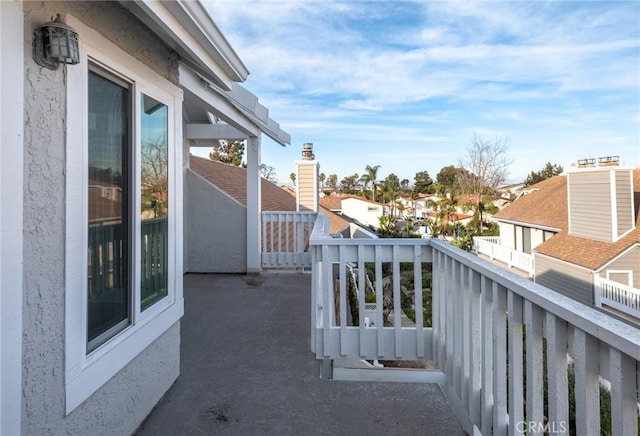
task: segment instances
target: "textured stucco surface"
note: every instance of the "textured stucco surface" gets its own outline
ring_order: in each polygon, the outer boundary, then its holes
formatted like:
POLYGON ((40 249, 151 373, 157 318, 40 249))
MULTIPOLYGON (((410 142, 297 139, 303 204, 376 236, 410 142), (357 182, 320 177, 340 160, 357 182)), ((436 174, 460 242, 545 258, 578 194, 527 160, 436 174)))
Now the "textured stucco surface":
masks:
POLYGON ((205 272, 234 273, 246 272, 247 265, 246 250, 246 208, 213 185, 189 169, 186 176, 185 193, 185 228, 184 233, 188 243, 185 252, 186 259, 185 266, 188 272, 201 273, 205 272))
POLYGON ((22 410, 23 432, 27 434, 125 434, 134 430, 179 374, 179 322, 170 328, 140 355, 69 415, 65 417, 64 356, 65 303, 65 157, 66 83, 65 68, 52 71, 36 66, 31 57, 32 30, 59 13, 70 14, 109 35, 112 41, 172 81, 177 82, 177 61, 169 50, 152 38, 152 34, 118 4, 99 2, 25 2, 24 7, 25 14, 24 53, 25 70, 24 219, 23 398, 22 410))

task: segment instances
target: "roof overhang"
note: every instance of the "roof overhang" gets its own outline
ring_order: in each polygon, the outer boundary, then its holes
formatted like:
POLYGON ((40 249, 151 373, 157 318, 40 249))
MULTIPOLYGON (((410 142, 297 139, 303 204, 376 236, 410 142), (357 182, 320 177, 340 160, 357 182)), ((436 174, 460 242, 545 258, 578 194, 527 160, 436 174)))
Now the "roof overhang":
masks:
POLYGON ((515 221, 506 219, 499 218, 494 215, 494 219, 499 222, 516 225, 524 227, 529 227, 534 228, 545 231, 559 232, 563 230, 559 228, 547 226, 531 223, 519 221, 515 221))
POLYGON ((193 69, 224 90, 231 90, 234 82, 243 81, 247 78, 249 71, 199 1, 187 0, 160 1, 154 0, 140 0, 132 1, 120 0, 120 4, 131 12, 163 40, 166 44, 180 55, 182 61, 193 69))
MULTIPOLYGON (((188 125, 186 130, 187 138, 196 140, 217 139, 239 139, 244 135, 248 137, 255 137, 263 133, 281 145, 285 146, 290 143, 291 139, 290 135, 281 129, 278 123, 268 117, 268 109, 259 103, 257 97, 235 82, 230 90, 225 90, 183 63, 179 68, 180 84, 184 91, 184 105, 191 105, 199 107, 206 112, 214 115, 216 119, 222 120, 228 127, 221 127, 214 124, 188 125)), ((210 145, 206 142, 201 142, 208 146, 210 145)))

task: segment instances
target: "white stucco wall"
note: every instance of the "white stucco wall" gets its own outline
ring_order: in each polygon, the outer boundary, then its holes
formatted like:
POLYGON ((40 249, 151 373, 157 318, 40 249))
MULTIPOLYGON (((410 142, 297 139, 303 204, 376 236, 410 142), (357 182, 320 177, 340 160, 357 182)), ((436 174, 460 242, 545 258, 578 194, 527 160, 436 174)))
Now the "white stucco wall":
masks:
POLYGON ((383 206, 353 198, 348 198, 341 200, 342 214, 347 216, 355 220, 364 225, 370 225, 376 228, 379 226, 379 219, 383 214, 383 206), (375 211, 368 209, 370 208, 375 208, 375 211))
POLYGON ((246 207, 238 202, 191 170, 187 170, 185 189, 185 223, 184 236, 187 241, 185 248, 185 267, 187 272, 200 273, 239 273, 246 272, 247 266, 247 255, 246 246, 247 236, 246 207))
POLYGON ((65 68, 52 71, 37 66, 31 56, 32 33, 34 28, 51 19, 57 13, 69 13, 108 36, 110 40, 173 82, 177 82, 177 59, 139 22, 117 3, 89 2, 29 2, 24 4, 25 16, 24 29, 25 107, 24 134, 24 248, 23 371, 22 430, 24 434, 85 434, 98 435, 129 434, 135 430, 179 374, 180 324, 176 323, 76 409, 65 417, 64 341, 65 337, 65 136, 66 102, 65 68))

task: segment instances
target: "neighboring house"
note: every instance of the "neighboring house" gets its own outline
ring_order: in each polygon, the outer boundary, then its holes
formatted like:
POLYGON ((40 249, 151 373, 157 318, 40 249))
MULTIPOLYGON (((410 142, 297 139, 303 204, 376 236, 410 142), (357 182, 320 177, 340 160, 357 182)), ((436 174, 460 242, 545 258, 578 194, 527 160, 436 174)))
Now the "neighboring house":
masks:
POLYGON ((336 213, 341 214, 354 222, 364 226, 371 226, 375 228, 379 227, 379 218, 385 214, 385 205, 375 202, 367 200, 361 197, 347 194, 333 194, 320 198, 320 204, 329 210, 336 213))
POLYGON ((525 194, 494 216, 500 224, 500 245, 533 255, 534 265, 533 277, 536 282, 569 296, 588 305, 601 305, 599 291, 601 286, 619 284, 629 288, 640 295, 640 176, 640 170, 617 167, 596 167, 574 171, 567 174, 553 177, 528 188, 525 194))
POLYGON ((379 227, 379 220, 384 214, 384 205, 376 202, 370 201, 359 197, 352 196, 341 199, 341 210, 342 214, 365 226, 371 226, 375 228, 379 227))
MULTIPOLYGON (((186 179, 185 218, 185 243, 190 248, 185 254, 185 270, 189 272, 216 272, 230 273, 247 272, 247 240, 246 225, 247 203, 247 169, 230 165, 191 155, 186 179)), ((262 211, 296 211, 296 197, 263 178, 261 184, 262 211)), ((327 209, 320 207, 320 211, 330 218, 331 233, 341 233, 349 228, 349 222, 327 209)))
MULTIPOLYGON (((258 196, 261 136, 264 132, 282 146, 291 140, 253 95, 239 86, 249 72, 198 1, 56 2, 0 1, 0 219, 2 231, 0 237, 0 434, 132 434, 180 373, 180 320, 183 314, 183 252, 190 252, 189 244, 183 246, 183 199, 192 195, 182 189, 187 163, 184 152, 192 145, 211 146, 221 139, 247 139, 247 238, 259 241, 260 211, 258 196), (44 55, 44 47, 60 47, 43 41, 49 33, 43 25, 58 15, 77 33, 78 49, 60 55, 61 65, 44 55)), ((246 269, 260 269, 260 246, 247 255, 246 269)), ((77 41, 73 33, 64 42, 77 41)))

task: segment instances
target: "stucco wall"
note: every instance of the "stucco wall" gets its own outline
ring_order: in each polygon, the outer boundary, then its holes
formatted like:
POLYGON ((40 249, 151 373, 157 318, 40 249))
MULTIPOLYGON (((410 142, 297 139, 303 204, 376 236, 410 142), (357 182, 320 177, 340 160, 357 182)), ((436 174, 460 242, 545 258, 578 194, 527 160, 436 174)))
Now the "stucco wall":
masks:
POLYGON ((125 434, 133 432, 179 374, 179 322, 170 328, 141 354, 69 415, 65 416, 64 356, 65 320, 65 131, 65 68, 52 71, 37 66, 31 56, 32 33, 34 28, 49 20, 57 13, 70 14, 109 35, 110 39, 172 81, 177 82, 177 58, 153 37, 143 25, 116 3, 90 2, 25 2, 24 57, 25 68, 24 215, 24 237, 23 380, 22 429, 25 434, 125 434))
POLYGON ((241 273, 247 271, 247 238, 246 207, 192 171, 187 169, 185 188, 185 222, 184 237, 188 241, 185 250, 185 267, 188 272, 199 273, 241 273))

